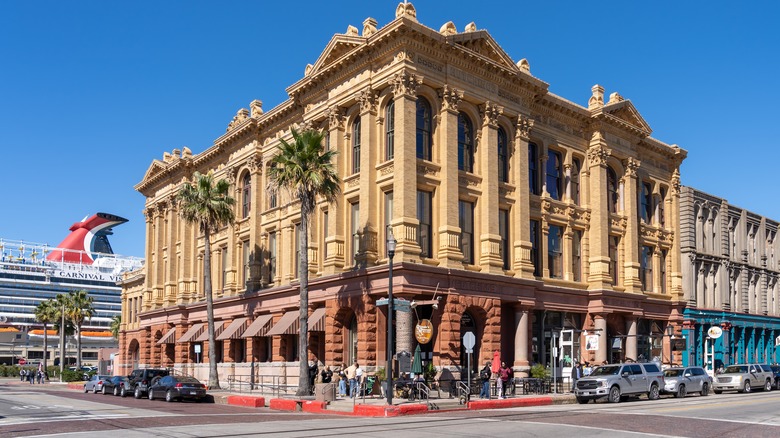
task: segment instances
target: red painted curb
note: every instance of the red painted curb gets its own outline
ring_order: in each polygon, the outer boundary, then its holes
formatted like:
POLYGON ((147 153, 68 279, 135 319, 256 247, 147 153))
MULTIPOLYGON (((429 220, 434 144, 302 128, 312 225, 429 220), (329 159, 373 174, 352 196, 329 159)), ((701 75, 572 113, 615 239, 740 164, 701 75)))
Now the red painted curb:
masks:
POLYGON ((468 404, 468 410, 492 409, 537 406, 545 406, 553 404, 553 397, 535 397, 533 398, 502 399, 480 400, 470 401, 468 404))
POLYGON ((353 412, 354 416, 383 417, 394 417, 402 415, 408 415, 419 414, 428 412, 428 407, 424 404, 409 404, 405 405, 396 406, 376 405, 356 405, 353 412))
POLYGON ((85 383, 68 383, 67 386, 68 389, 79 390, 83 390, 85 385, 85 383))
POLYGON ((239 396, 230 396, 226 398, 229 405, 234 405, 250 407, 254 407, 256 408, 265 406, 265 397, 239 396))
POLYGON ((326 402, 318 401, 303 401, 301 407, 304 412, 315 413, 323 413, 327 412, 326 410, 327 404, 326 402))
POLYGON ((274 410, 293 411, 300 411, 301 409, 299 400, 289 399, 271 399, 269 403, 269 408, 274 410))

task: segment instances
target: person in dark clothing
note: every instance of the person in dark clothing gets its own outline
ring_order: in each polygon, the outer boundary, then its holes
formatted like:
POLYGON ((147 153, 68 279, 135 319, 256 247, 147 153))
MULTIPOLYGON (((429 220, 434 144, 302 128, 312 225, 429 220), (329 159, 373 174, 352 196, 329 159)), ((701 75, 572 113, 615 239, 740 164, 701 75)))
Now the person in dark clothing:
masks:
POLYGON ((490 398, 490 380, 492 373, 490 360, 485 365, 485 366, 480 372, 480 378, 482 383, 482 387, 480 393, 480 398, 490 398))
POLYGON ((333 374, 329 366, 326 366, 324 370, 321 373, 321 382, 324 383, 331 383, 333 374))
POLYGON ((316 360, 309 362, 309 375, 310 383, 313 390, 316 379, 318 375, 318 369, 317 362, 316 360))

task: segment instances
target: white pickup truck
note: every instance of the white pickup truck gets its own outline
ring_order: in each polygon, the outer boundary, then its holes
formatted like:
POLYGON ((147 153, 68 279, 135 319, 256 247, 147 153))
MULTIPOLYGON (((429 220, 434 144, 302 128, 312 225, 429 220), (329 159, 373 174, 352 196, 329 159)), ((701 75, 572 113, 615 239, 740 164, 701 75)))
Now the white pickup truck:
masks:
POLYGON ((663 373, 656 363, 627 363, 625 364, 610 364, 597 367, 589 376, 577 380, 574 392, 578 403, 584 404, 588 401, 606 397, 609 402, 616 403, 620 402, 622 397, 630 395, 638 396, 645 393, 651 401, 659 398, 660 390, 665 387, 663 373))

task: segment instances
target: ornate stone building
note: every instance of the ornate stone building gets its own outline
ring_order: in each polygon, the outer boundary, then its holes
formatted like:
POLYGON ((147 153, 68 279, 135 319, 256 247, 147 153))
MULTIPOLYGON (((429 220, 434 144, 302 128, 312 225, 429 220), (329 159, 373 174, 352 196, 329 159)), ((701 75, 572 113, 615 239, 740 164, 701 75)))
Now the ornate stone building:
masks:
POLYGON ((460 341, 467 330, 476 334, 474 365, 492 357, 495 350, 522 372, 533 362, 550 363, 553 343, 561 347, 564 368, 574 360, 600 361, 661 355, 664 329, 671 320, 681 325, 683 297, 678 228, 680 165, 687 151, 652 138, 650 128, 630 101, 594 85, 586 108, 549 92, 547 83, 533 76, 527 60, 513 61, 489 34, 472 23, 459 31, 451 21, 437 31, 418 23, 413 5, 401 3, 394 20, 379 29, 374 18, 333 37, 315 63, 306 67, 304 77, 287 89, 290 99, 266 113, 258 100, 238 112, 223 135, 202 153, 176 150, 153 162, 136 189, 146 196, 147 248, 145 270, 126 285, 125 329, 120 343, 127 364, 180 366, 197 375, 208 348, 203 329, 205 314, 202 286, 204 241, 196 228, 180 220, 173 196, 194 171, 213 171, 234 186, 237 222, 213 235, 213 274, 221 376, 246 376, 250 367, 259 375, 297 373, 297 267, 298 207, 283 194, 269 194, 267 165, 281 138, 289 139, 291 127, 326 130, 328 148, 336 149, 343 194, 335 205, 321 203, 312 221, 310 244, 310 356, 331 365, 356 360, 370 368, 386 364, 386 308, 375 304, 388 293, 387 229, 397 238, 393 286, 396 297, 426 303, 398 313, 396 352, 413 351, 416 341, 411 332, 416 320, 432 320, 433 340, 421 346, 426 361, 457 376, 467 361, 460 341))
POLYGON ((724 199, 718 198, 689 187, 683 187, 681 195, 681 243, 685 297, 687 304, 685 312, 684 332, 688 341, 684 362, 714 369, 723 364, 754 362, 778 362, 776 340, 780 334, 780 266, 777 259, 778 247, 777 239, 778 222, 731 205, 724 199), (712 327, 720 328, 720 332, 708 333, 712 327))

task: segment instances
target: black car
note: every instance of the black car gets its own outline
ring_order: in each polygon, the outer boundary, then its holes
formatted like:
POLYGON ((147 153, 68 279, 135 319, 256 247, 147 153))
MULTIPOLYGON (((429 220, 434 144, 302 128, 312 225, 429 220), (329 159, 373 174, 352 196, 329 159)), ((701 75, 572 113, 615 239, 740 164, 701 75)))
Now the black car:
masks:
POLYGON ((103 383, 102 389, 103 395, 111 393, 115 396, 119 396, 123 388, 127 385, 128 379, 126 376, 114 376, 103 383))
POLYGON ((776 389, 780 389, 780 365, 771 365, 770 367, 772 371, 773 375, 774 388, 776 389))
POLYGON ((124 388, 120 388, 120 396, 125 397, 128 393, 132 393, 136 399, 139 399, 148 393, 148 388, 157 382, 157 380, 169 375, 169 371, 165 369, 146 368, 148 369, 136 369, 128 376, 128 380, 124 388))
POLYGON ((149 400, 164 397, 167 402, 172 402, 176 400, 189 399, 193 399, 199 402, 203 400, 206 396, 206 387, 196 379, 192 377, 184 376, 171 376, 169 375, 162 378, 149 388, 148 395, 149 400))

